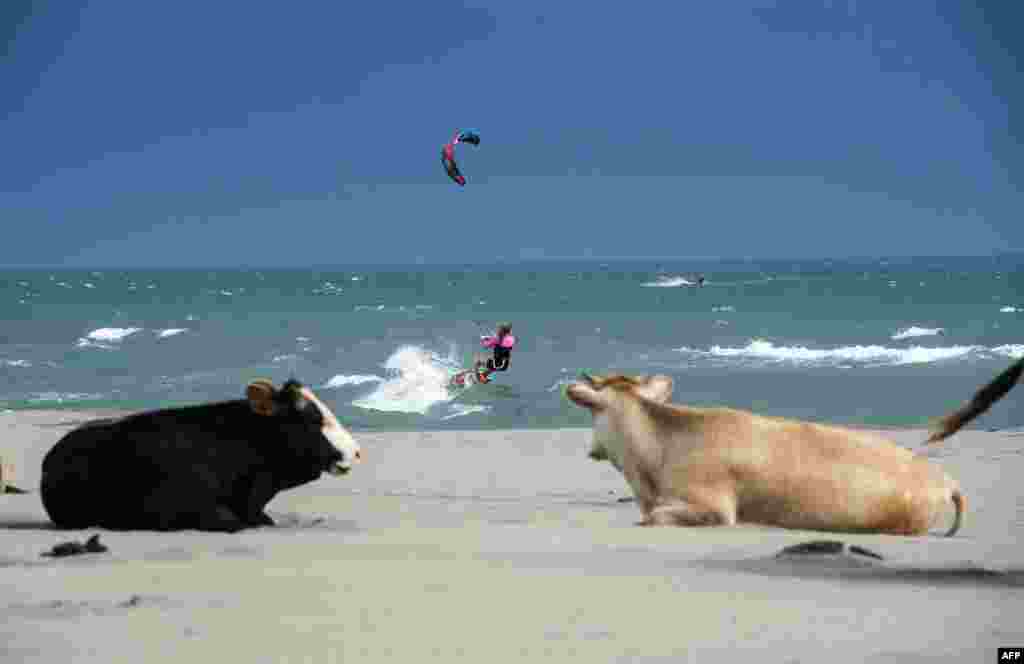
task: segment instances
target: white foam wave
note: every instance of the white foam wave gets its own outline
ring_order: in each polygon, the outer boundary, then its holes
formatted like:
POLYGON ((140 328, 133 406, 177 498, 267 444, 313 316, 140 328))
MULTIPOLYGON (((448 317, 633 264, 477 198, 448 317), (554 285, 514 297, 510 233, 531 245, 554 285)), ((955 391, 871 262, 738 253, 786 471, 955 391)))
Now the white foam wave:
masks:
POLYGON ((735 312, 735 307, 730 305, 724 305, 722 306, 716 306, 712 308, 712 312, 719 313, 724 313, 735 312))
POLYGON ((131 327, 129 328, 100 328, 89 332, 86 336, 79 339, 76 345, 82 347, 113 348, 109 344, 122 342, 127 337, 140 331, 142 328, 131 327))
POLYGON ((861 346, 847 346, 828 349, 814 349, 801 346, 777 346, 768 340, 754 339, 747 346, 735 348, 714 345, 707 352, 683 347, 677 350, 685 353, 722 358, 735 358, 798 364, 820 364, 845 367, 848 363, 867 365, 893 365, 922 364, 959 358, 986 349, 980 346, 957 346, 930 348, 915 346, 908 348, 891 348, 877 345, 861 346))
POLYGON ((156 334, 160 338, 165 338, 178 335, 189 331, 185 328, 169 328, 167 329, 161 330, 156 334))
POLYGON ((369 394, 352 402, 353 406, 371 410, 412 413, 426 415, 432 407, 452 401, 453 395, 448 388, 451 376, 460 368, 455 360, 454 347, 448 357, 443 357, 438 354, 418 346, 409 345, 400 347, 383 364, 387 377, 369 394))
POLYGON ((320 287, 314 289, 312 293, 319 295, 341 295, 343 292, 343 288, 329 281, 325 281, 320 287))
POLYGON ((1007 356, 1014 359, 1018 359, 1024 356, 1024 344, 1006 344, 1008 345, 1003 345, 992 348, 992 352, 998 354, 1007 356))
POLYGON ((898 331, 890 338, 893 340, 900 340, 917 337, 940 335, 944 333, 944 328, 925 328, 914 326, 898 331))
POLYGON ((1022 310, 1014 306, 1005 306, 998 310, 1002 313, 1016 313, 1022 310))
POLYGON ((451 408, 452 412, 440 418, 443 420, 448 420, 480 412, 486 412, 490 410, 489 406, 477 404, 452 404, 451 408))
POLYGON ((390 313, 431 310, 435 305, 404 305, 390 306, 382 304, 377 305, 359 304, 353 307, 353 311, 357 312, 362 311, 370 311, 390 313))
POLYGON ((66 401, 78 401, 103 399, 103 394, 77 393, 44 392, 34 394, 27 400, 31 403, 37 404, 46 403, 62 403, 66 401))
POLYGON ((372 382, 381 382, 386 379, 373 375, 339 375, 333 377, 325 383, 323 387, 329 389, 352 385, 359 385, 372 382))
POLYGON ((100 341, 115 342, 120 341, 129 336, 140 331, 143 328, 132 327, 127 328, 100 328, 92 331, 86 335, 86 338, 95 341, 100 341))
POLYGON ((0 359, 0 366, 27 368, 32 366, 31 362, 24 360, 12 360, 0 359))
POLYGON ((681 276, 670 276, 666 275, 657 277, 655 281, 642 283, 642 287, 658 287, 663 288, 691 286, 696 284, 681 276))

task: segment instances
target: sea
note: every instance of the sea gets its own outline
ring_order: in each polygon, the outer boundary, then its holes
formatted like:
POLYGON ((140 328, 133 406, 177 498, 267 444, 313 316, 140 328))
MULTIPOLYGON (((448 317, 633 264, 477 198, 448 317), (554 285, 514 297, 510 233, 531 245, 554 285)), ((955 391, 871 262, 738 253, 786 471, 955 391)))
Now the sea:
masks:
MULTIPOLYGON (((246 382, 262 376, 280 383, 292 377, 313 388, 352 430, 482 429, 588 427, 591 416, 565 399, 564 388, 584 370, 596 373, 669 374, 675 381, 675 402, 739 407, 763 414, 869 426, 920 426, 969 399, 973 392, 1024 353, 1024 255, 786 261, 685 259, 540 261, 485 265, 358 265, 303 269, 34 269, 0 270, 0 412, 33 409, 136 410, 242 397, 246 382), (509 371, 495 374, 492 383, 452 390, 449 378, 480 352, 479 337, 507 320, 517 338, 509 371)), ((1017 389, 971 426, 993 429, 1024 427, 1024 388, 1017 389)))

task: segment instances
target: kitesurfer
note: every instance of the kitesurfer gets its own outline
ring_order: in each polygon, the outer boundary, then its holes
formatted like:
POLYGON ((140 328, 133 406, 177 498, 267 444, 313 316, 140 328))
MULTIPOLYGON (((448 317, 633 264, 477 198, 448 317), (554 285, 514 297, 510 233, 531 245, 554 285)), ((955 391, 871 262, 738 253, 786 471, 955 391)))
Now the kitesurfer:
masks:
POLYGON ((496 371, 507 371, 510 363, 511 350, 515 343, 515 338, 511 333, 511 323, 502 323, 496 326, 495 334, 481 337, 481 343, 484 347, 493 349, 493 356, 485 361, 478 360, 475 365, 475 369, 480 383, 489 383, 489 375, 496 371))

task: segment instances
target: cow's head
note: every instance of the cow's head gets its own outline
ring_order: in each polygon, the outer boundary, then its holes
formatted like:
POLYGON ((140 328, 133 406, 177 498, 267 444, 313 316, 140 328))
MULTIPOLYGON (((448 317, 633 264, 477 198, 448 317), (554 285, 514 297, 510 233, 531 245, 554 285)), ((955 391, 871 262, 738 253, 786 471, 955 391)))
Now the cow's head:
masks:
POLYGON ((294 380, 289 380, 278 390, 269 380, 259 379, 250 383, 246 389, 246 396, 250 406, 255 413, 272 421, 286 436, 290 451, 294 451, 299 457, 312 459, 319 471, 337 475, 345 475, 363 456, 359 445, 331 411, 311 390, 294 380))
POLYGON ((595 460, 608 460, 621 471, 624 452, 623 434, 631 428, 631 419, 640 416, 630 405, 638 399, 645 399, 659 403, 666 403, 671 396, 673 385, 671 377, 664 375, 642 376, 627 376, 619 374, 602 377, 582 373, 581 380, 568 386, 566 394, 574 403, 589 410, 594 418, 592 446, 588 456, 595 460))

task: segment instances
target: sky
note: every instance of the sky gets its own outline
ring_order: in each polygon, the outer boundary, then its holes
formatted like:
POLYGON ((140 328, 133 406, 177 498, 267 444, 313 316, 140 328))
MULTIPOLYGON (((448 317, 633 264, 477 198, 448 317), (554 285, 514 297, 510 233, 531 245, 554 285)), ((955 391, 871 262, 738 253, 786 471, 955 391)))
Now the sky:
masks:
POLYGON ((481 262, 554 257, 733 257, 784 258, 904 255, 977 255, 1024 250, 1024 111, 1024 48, 1013 34, 1024 17, 1016 2, 809 0, 694 2, 473 2, 376 0, 368 3, 318 2, 8 0, 0 5, 0 141, 0 264, 81 267, 299 266, 383 262, 481 262), (458 127, 479 130, 481 146, 460 145, 456 156, 469 184, 461 189, 445 177, 439 149, 458 127))

